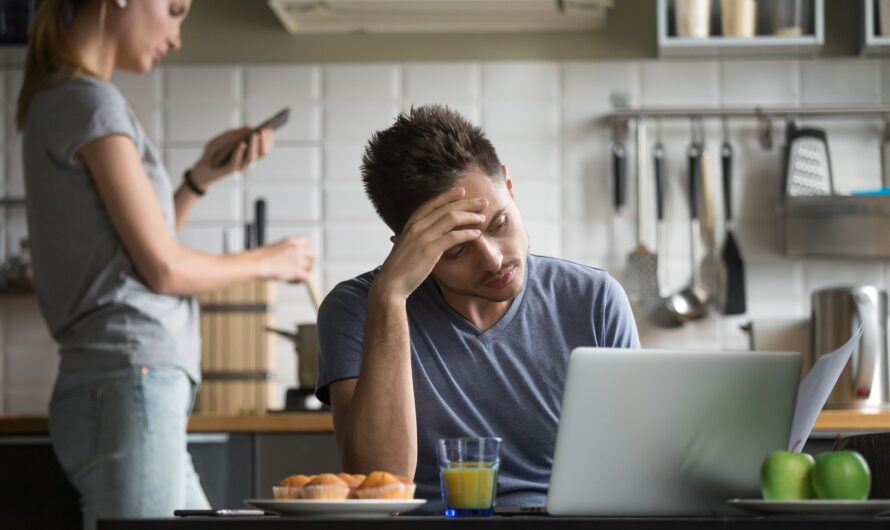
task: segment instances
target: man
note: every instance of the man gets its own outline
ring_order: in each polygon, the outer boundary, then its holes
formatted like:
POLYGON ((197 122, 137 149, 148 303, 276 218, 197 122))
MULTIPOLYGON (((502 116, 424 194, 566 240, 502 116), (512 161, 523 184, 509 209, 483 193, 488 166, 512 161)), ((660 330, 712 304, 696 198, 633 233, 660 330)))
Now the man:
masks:
POLYGON ((503 438, 498 493, 500 505, 544 505, 547 491, 569 352, 577 346, 638 347, 639 341, 631 310, 621 286, 602 270, 557 259, 530 255, 528 237, 514 197, 514 184, 482 130, 445 106, 422 106, 398 117, 394 125, 373 135, 363 156, 362 173, 365 189, 376 210, 394 234, 392 251, 380 268, 338 285, 325 299, 318 318, 320 345, 317 398, 332 405, 335 432, 344 468, 354 473, 382 470, 414 477, 419 497, 434 499, 440 495, 435 443, 439 438, 465 436, 497 436, 503 438))

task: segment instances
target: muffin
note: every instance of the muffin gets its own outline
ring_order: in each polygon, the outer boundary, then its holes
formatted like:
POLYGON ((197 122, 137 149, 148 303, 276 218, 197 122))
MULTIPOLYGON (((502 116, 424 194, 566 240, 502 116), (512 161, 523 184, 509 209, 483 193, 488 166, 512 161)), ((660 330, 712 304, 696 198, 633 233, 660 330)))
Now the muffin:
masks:
POLYGON ((301 474, 297 474, 286 477, 279 482, 277 486, 273 487, 273 494, 276 499, 297 499, 301 498, 301 492, 303 487, 313 479, 315 478, 315 475, 309 476, 301 474))
POLYGON ((404 485, 404 489, 402 498, 407 499, 413 499, 416 488, 416 485, 411 478, 403 475, 393 475, 404 485))
POLYGON ((350 490, 349 494, 347 498, 352 499, 357 499, 356 490, 361 483, 365 480, 366 476, 361 474, 338 473, 340 474, 336 475, 345 481, 348 485, 350 490))
MULTIPOLYGON (((356 494, 361 499, 402 499, 405 495, 405 484, 395 476, 389 473, 381 471, 375 471, 370 473, 357 489, 356 494)), ((413 497, 413 489, 411 493, 413 497)))
POLYGON ((328 500, 342 500, 348 497, 350 489, 346 481, 336 475, 329 473, 325 473, 317 476, 305 485, 302 489, 302 499, 328 500))

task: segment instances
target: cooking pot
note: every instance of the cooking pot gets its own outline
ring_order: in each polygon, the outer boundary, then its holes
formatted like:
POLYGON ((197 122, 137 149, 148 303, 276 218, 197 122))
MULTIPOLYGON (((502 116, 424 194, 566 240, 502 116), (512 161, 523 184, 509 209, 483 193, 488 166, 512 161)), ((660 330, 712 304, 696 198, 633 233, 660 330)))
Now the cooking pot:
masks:
POLYGON ((287 390, 285 405, 285 410, 321 410, 327 407, 314 396, 314 390, 318 375, 318 342, 317 325, 313 323, 301 323, 296 325, 296 331, 290 331, 267 326, 266 330, 288 339, 294 344, 297 360, 297 370, 296 374, 297 388, 287 390))

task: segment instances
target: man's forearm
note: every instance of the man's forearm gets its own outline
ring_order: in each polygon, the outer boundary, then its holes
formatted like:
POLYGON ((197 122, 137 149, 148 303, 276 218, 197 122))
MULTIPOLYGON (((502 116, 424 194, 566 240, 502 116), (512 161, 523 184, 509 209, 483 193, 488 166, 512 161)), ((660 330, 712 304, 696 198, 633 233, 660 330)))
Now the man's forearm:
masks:
POLYGON ((362 363, 351 405, 341 448, 344 464, 350 471, 366 473, 373 470, 383 470, 413 477, 417 461, 417 429, 411 365, 410 342, 405 299, 387 296, 383 289, 373 286, 369 294, 362 363))

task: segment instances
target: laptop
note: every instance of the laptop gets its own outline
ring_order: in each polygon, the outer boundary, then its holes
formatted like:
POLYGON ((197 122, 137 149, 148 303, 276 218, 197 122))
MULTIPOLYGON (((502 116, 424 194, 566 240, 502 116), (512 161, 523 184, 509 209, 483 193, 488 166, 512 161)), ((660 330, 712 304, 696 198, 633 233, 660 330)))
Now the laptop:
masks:
POLYGON ((548 514, 567 516, 662 516, 721 515, 738 513, 725 502, 732 498, 760 498, 759 469, 768 452, 787 449, 801 368, 800 354, 788 352, 745 352, 577 348, 571 354, 559 424, 547 504, 548 514))

